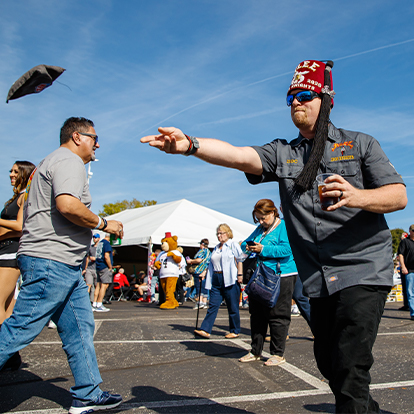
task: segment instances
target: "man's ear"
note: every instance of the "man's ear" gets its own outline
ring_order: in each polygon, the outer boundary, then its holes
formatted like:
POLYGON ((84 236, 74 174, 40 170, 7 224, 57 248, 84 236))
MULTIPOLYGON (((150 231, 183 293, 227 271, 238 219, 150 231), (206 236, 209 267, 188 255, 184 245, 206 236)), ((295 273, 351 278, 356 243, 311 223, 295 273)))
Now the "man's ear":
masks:
POLYGON ((76 130, 74 133, 73 131, 72 137, 72 141, 76 144, 74 145, 79 146, 81 144, 81 140, 80 135, 76 130))

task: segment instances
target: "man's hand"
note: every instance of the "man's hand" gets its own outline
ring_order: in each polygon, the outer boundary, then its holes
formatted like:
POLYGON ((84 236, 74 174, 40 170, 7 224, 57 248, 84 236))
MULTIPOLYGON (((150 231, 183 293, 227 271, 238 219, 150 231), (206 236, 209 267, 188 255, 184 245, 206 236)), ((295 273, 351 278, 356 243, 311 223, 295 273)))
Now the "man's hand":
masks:
POLYGON ((105 230, 103 230, 107 233, 114 234, 117 238, 121 238, 122 239, 124 234, 123 231, 123 225, 120 221, 112 220, 107 220, 107 226, 105 230))
POLYGON ((189 149, 190 143, 181 130, 177 128, 173 127, 162 127, 158 128, 160 135, 152 135, 141 138, 140 143, 149 143, 150 146, 155 147, 164 152, 172 154, 183 154, 189 149))
POLYGON ((337 203, 327 208, 327 211, 334 211, 341 207, 346 206, 350 208, 359 208, 363 210, 381 214, 389 213, 395 211, 405 208, 407 201, 406 190, 404 185, 399 183, 386 185, 373 189, 357 189, 341 176, 336 174, 325 179, 326 184, 323 188, 322 195, 329 197, 340 198, 337 203))

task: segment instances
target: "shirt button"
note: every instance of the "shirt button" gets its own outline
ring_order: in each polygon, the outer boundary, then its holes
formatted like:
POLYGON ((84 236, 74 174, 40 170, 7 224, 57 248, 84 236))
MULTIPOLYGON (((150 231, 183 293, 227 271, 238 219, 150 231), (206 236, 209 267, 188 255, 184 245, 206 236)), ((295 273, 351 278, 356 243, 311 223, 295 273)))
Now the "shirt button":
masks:
POLYGON ((314 201, 317 205, 318 204, 320 200, 319 199, 315 199, 314 201))
POLYGON ((345 173, 345 171, 343 170, 341 170, 341 174, 344 175, 345 173))
POLYGON ((321 224, 321 222, 317 222, 317 226, 320 226, 321 224))
POLYGON ((324 271, 328 270, 328 267, 324 266, 323 269, 324 271))

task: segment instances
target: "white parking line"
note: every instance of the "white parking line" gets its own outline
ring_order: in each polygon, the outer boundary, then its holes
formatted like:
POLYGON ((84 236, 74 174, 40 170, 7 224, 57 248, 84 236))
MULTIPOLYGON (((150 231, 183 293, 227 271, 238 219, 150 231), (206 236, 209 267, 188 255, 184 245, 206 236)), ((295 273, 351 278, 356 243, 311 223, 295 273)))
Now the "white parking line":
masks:
MULTIPOLYGON (((279 392, 264 394, 241 395, 230 397, 222 397, 207 399, 208 398, 189 397, 185 399, 162 401, 154 401, 131 403, 124 403, 118 407, 122 410, 138 409, 143 408, 149 409, 166 408, 172 408, 221 404, 229 404, 260 401, 304 397, 328 394, 332 391, 328 389, 314 389, 312 390, 301 390, 289 392, 279 392)), ((414 386, 414 381, 400 381, 402 382, 387 383, 371 385, 370 389, 376 390, 401 387, 410 387, 414 386)), ((55 409, 23 411, 13 412, 13 414, 67 414, 67 411, 61 408, 55 409)))
MULTIPOLYGON (((322 391, 330 390, 328 384, 324 382, 304 371, 291 364, 286 362, 278 366, 305 382, 319 390, 324 390, 322 391)), ((240 347, 245 349, 249 351, 251 350, 251 346, 245 342, 240 339, 236 339, 231 342, 236 344, 240 347)), ((262 355, 270 359, 271 355, 263 350, 262 355)))

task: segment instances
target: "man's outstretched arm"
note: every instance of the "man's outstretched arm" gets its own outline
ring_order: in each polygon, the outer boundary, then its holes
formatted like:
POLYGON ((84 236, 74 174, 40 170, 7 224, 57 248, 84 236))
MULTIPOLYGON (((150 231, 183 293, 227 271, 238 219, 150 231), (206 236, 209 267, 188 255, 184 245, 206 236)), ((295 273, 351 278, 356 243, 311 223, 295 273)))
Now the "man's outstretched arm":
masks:
MULTIPOLYGON (((202 138, 196 138, 199 142, 199 148, 194 155, 198 158, 209 163, 239 170, 251 174, 258 175, 262 175, 262 164, 258 154, 252 147, 236 147, 226 142, 214 139, 202 138)), ((141 138, 141 143, 149 143, 149 145, 170 154, 185 154, 191 144, 182 131, 173 127, 165 128, 161 127, 157 130, 161 133, 158 135, 152 135, 141 138)))

